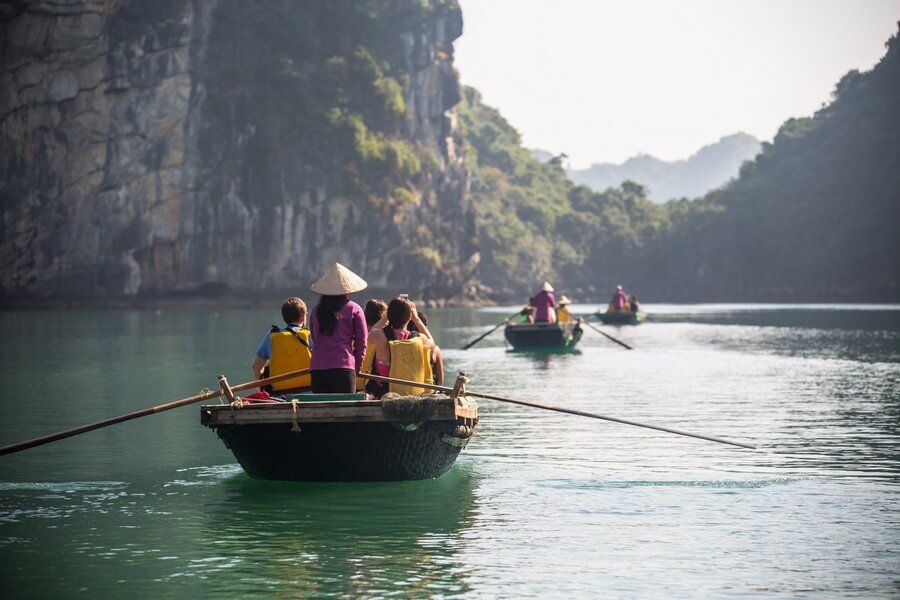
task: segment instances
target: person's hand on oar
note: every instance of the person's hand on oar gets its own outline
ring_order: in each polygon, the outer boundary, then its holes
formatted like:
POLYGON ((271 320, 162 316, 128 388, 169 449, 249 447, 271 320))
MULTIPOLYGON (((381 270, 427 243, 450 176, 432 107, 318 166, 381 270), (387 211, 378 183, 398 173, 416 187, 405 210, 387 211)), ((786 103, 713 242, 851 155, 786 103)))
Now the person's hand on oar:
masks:
POLYGON ((462 350, 466 350, 473 346, 508 322, 512 318, 521 313, 518 312, 511 315, 499 323, 491 329, 470 342, 461 348, 462 350))

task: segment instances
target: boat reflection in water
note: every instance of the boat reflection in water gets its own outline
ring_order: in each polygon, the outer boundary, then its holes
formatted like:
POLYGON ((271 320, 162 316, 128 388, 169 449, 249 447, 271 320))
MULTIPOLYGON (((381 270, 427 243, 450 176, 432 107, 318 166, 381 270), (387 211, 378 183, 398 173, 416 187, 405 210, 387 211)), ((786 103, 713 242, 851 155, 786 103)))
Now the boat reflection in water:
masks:
POLYGON ((475 527, 475 492, 479 480, 466 460, 438 480, 374 483, 304 484, 256 481, 242 474, 221 482, 225 492, 208 508, 207 535, 216 537, 218 556, 234 565, 227 578, 209 577, 211 595, 238 596, 268 590, 290 591, 291 596, 305 597, 323 594, 342 596, 382 595, 400 592, 407 596, 470 593, 469 572, 461 557, 466 531, 475 527))

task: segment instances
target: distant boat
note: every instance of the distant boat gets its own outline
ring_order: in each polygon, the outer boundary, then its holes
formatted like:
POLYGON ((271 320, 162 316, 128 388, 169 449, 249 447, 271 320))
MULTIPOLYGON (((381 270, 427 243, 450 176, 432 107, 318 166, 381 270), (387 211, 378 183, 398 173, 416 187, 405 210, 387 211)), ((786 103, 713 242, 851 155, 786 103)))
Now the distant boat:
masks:
POLYGON ((604 324, 613 325, 635 325, 640 323, 645 320, 647 314, 642 311, 635 312, 627 311, 607 311, 603 312, 597 311, 596 315, 604 324))
POLYGON ((523 324, 507 323, 504 332, 507 342, 515 349, 539 348, 548 349, 573 349, 584 333, 579 322, 568 322, 566 323, 545 323, 523 324))
POLYGON ((461 395, 457 401, 446 395, 402 396, 387 394, 380 401, 366 400, 366 394, 305 394, 292 397, 298 401, 243 405, 240 409, 229 404, 202 406, 200 423, 213 429, 235 456, 247 474, 258 479, 305 482, 326 481, 334 482, 407 480, 436 478, 449 470, 475 431, 478 420, 478 407, 461 395))

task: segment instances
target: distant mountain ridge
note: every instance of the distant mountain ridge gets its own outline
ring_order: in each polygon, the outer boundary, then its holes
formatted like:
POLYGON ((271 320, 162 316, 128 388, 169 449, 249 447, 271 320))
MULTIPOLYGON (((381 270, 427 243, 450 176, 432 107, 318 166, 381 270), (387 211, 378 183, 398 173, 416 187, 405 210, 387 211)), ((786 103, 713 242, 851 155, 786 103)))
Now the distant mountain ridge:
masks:
MULTIPOLYGON (((753 159, 761 149, 760 141, 752 135, 740 132, 723 137, 717 142, 705 146, 687 159, 668 162, 646 154, 639 154, 620 164, 606 163, 596 163, 585 169, 569 169, 566 174, 574 183, 585 185, 597 191, 618 187, 625 181, 632 180, 645 186, 651 199, 660 203, 675 198, 692 198, 701 196, 713 189, 720 187, 738 174, 740 167, 745 161, 753 159)), ((533 150, 534 156, 540 160, 545 161, 552 157, 551 153, 541 150, 533 150)))

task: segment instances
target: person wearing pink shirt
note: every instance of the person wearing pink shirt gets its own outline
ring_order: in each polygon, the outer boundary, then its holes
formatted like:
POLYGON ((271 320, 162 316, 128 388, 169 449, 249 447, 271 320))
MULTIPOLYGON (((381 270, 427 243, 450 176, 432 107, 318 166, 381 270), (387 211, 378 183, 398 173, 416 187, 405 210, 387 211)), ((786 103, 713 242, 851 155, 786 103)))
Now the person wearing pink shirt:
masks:
POLYGON ((367 282, 339 263, 334 263, 310 288, 321 296, 319 302, 311 312, 310 327, 312 346, 312 356, 310 364, 312 393, 356 393, 356 375, 363 365, 368 335, 368 330, 363 310, 359 305, 349 299, 347 295, 366 289, 367 282))
POLYGON ((556 322, 556 314, 554 309, 557 304, 553 293, 554 289, 550 283, 545 281, 539 293, 532 298, 531 302, 535 309, 534 320, 535 323, 545 322, 550 323, 556 322))

